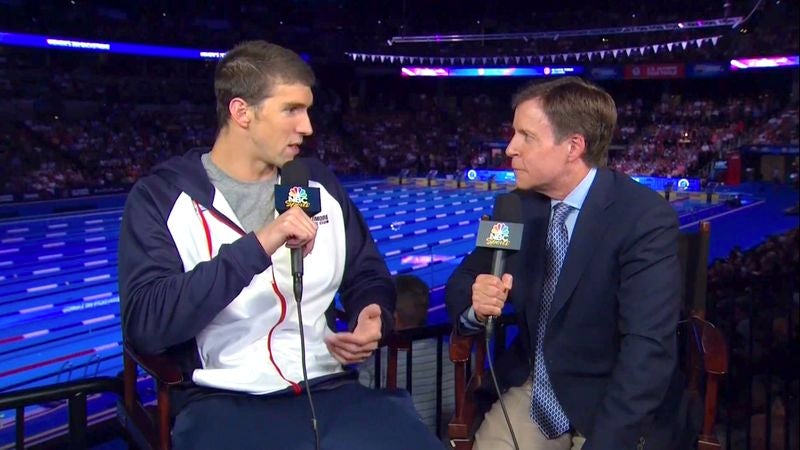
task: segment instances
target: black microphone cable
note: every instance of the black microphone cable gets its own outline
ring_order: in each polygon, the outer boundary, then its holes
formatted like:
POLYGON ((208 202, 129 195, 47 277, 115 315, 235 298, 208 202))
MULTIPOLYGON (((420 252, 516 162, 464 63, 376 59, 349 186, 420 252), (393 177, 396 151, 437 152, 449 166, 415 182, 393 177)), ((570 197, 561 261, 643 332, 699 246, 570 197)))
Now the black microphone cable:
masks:
MULTIPOLYGON (((293 290, 296 303, 300 337, 302 373, 311 414, 311 422, 314 433, 316 450, 320 450, 320 440, 318 423, 307 372, 305 341, 301 304, 303 293, 303 248, 290 249, 292 266, 293 290)), ((301 160, 293 160, 286 163, 281 169, 281 184, 288 188, 297 188, 301 190, 294 194, 300 194, 299 202, 295 205, 301 207, 309 217, 319 212, 319 195, 314 201, 312 189, 309 189, 309 170, 301 160), (311 210, 316 204, 316 211, 311 210)), ((285 203, 279 200, 277 193, 278 186, 276 186, 276 209, 282 210, 291 206, 288 199, 285 203)), ((281 195, 289 195, 289 191, 281 195)))
POLYGON ((495 317, 489 316, 487 319, 485 329, 485 350, 488 362, 490 374, 492 379, 505 420, 512 438, 515 450, 519 450, 519 446, 509 417, 507 411, 506 407, 502 398, 502 394, 496 376, 493 364, 493 360, 490 348, 490 343, 494 335, 495 325, 495 317))
POLYGON ((302 275, 296 274, 293 280, 293 288, 297 309, 300 336, 301 350, 301 358, 303 378, 306 388, 306 392, 310 407, 312 427, 314 432, 315 440, 315 446, 316 450, 320 450, 320 439, 317 419, 307 372, 304 330, 301 307, 301 301, 303 292, 302 283, 302 275))

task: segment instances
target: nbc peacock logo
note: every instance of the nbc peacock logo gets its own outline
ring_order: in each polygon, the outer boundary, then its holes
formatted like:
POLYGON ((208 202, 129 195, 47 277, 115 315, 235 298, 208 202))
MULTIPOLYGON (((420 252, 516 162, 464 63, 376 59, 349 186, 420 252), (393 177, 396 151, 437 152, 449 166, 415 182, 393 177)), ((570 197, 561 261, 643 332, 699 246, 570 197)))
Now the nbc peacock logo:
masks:
POLYGON ((285 201, 285 205, 288 209, 294 206, 298 206, 305 209, 310 207, 310 203, 308 201, 308 195, 305 189, 299 186, 293 186, 289 191, 287 200, 285 201))
POLYGON ((505 223, 499 222, 494 224, 486 241, 487 246, 497 246, 508 247, 510 243, 509 239, 510 229, 505 223))

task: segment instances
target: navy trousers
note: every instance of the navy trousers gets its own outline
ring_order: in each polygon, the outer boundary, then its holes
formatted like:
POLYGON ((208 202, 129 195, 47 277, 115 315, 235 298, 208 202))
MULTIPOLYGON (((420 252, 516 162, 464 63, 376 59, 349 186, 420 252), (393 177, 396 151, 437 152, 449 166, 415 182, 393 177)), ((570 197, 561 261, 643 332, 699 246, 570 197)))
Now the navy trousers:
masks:
MULTIPOLYGON (((190 402, 176 417, 172 432, 173 445, 176 450, 218 450, 237 449, 314 450, 315 442, 308 399, 304 393, 298 396, 260 396, 220 393, 190 402)), ((312 391, 316 412, 322 450, 442 450, 443 446, 418 417, 409 395, 403 391, 399 394, 367 388, 353 381, 333 389, 312 391)))

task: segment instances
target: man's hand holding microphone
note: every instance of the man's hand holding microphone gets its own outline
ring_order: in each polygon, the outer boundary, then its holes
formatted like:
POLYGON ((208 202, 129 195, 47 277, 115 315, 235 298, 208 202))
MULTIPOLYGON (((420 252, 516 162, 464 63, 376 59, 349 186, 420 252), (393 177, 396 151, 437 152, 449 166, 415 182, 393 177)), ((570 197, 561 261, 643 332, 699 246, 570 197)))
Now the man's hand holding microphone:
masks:
POLYGON ((485 323, 488 317, 496 317, 500 316, 509 292, 512 288, 513 280, 512 275, 505 273, 501 278, 491 274, 481 274, 477 276, 472 286, 472 307, 475 313, 476 317, 481 323, 485 323))

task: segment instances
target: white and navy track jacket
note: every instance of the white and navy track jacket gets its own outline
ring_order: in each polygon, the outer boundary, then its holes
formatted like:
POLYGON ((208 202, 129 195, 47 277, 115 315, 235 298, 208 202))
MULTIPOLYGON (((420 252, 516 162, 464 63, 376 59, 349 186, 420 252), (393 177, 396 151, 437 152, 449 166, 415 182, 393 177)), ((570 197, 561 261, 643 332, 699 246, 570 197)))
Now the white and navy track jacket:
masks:
MULTIPOLYGON (((296 304, 293 297, 289 250, 283 246, 269 258, 253 233, 245 233, 228 203, 209 181, 200 159, 203 151, 195 150, 157 166, 152 174, 138 181, 127 198, 120 234, 119 261, 120 299, 124 340, 142 354, 167 354, 196 385, 255 394, 263 394, 295 388, 302 379, 300 341, 296 304)), ((372 302, 381 305, 384 336, 391 329, 395 292, 387 267, 377 250, 365 222, 334 174, 318 160, 305 159, 311 175, 309 185, 320 189, 321 212, 313 218, 319 224, 313 251, 305 257, 304 291, 302 304, 308 374, 309 380, 344 371, 326 348, 323 338, 332 332, 332 302, 338 291, 352 330, 359 312, 372 302)))

